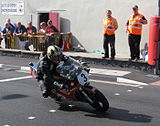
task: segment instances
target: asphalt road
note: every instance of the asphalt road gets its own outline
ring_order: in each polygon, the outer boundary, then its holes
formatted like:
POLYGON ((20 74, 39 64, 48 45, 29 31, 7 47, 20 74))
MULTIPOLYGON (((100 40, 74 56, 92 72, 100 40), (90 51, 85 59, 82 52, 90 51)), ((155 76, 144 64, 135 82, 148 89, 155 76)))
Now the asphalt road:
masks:
MULTIPOLYGON (((96 87, 107 97, 110 104, 109 110, 104 114, 96 112, 92 107, 85 103, 78 102, 74 102, 66 101, 60 104, 56 103, 52 98, 45 99, 41 97, 41 92, 36 81, 31 78, 23 78, 29 76, 29 73, 22 71, 6 68, 0 70, 0 125, 3 126, 75 126, 90 126, 88 125, 97 126, 159 126, 160 122, 160 102, 159 98, 160 86, 150 84, 160 80, 158 76, 152 76, 151 73, 147 73, 141 72, 134 70, 115 68, 108 68, 104 66, 90 66, 102 70, 118 70, 120 74, 122 70, 130 73, 120 76, 122 75, 108 75, 108 72, 101 74, 103 72, 97 73, 92 72, 91 77, 91 85, 96 87), (135 80, 141 82, 148 84, 147 85, 123 83, 117 82, 117 77, 125 78, 135 80), (19 80, 16 78, 23 77, 19 80)), ((0 64, 4 64, 26 66, 31 59, 25 59, 10 57, 0 57, 4 61, 0 60, 0 64)))

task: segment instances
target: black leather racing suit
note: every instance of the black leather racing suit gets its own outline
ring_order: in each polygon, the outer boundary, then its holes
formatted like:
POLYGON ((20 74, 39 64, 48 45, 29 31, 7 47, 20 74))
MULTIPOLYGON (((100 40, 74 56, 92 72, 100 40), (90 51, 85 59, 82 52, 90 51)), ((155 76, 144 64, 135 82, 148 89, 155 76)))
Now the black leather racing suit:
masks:
MULTIPOLYGON (((37 77, 35 77, 39 80, 43 80, 44 91, 45 90, 46 90, 47 96, 44 96, 44 93, 43 95, 44 97, 48 97, 51 91, 51 84, 55 85, 53 84, 56 82, 57 84, 57 81, 53 78, 53 74, 54 76, 58 76, 60 75, 56 72, 56 68, 58 64, 54 63, 50 61, 45 53, 44 54, 43 52, 42 57, 39 62, 38 64, 37 73, 37 77)), ((64 61, 64 62, 68 60, 68 57, 64 55, 63 56, 62 61, 64 61)))

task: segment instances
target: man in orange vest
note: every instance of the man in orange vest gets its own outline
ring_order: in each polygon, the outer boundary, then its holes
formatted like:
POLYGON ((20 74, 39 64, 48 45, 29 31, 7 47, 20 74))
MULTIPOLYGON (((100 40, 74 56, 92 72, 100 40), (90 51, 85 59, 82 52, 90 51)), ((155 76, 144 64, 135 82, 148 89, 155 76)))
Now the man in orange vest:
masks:
POLYGON ((132 57, 128 60, 131 61, 133 60, 138 61, 140 58, 140 45, 142 30, 142 26, 143 24, 147 24, 147 20, 146 19, 143 15, 138 13, 138 6, 136 5, 131 9, 133 9, 133 13, 129 18, 126 25, 126 32, 128 32, 129 33, 128 38, 130 50, 130 57, 132 57))
POLYGON ((110 42, 111 52, 111 59, 113 60, 115 56, 115 30, 117 30, 118 26, 117 20, 111 16, 112 14, 111 10, 107 10, 106 13, 106 18, 105 18, 103 23, 104 25, 104 40, 103 47, 105 52, 104 57, 101 58, 109 58, 109 50, 108 45, 110 42))

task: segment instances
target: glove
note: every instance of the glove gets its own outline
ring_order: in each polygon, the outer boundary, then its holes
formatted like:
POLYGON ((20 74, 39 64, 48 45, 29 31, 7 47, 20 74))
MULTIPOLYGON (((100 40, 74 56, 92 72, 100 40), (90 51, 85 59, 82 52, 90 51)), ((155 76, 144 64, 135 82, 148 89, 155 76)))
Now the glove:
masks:
POLYGON ((38 82, 41 80, 43 80, 43 73, 39 70, 37 70, 36 78, 38 82))
POLYGON ((43 77, 37 75, 36 78, 38 82, 41 80, 43 80, 43 77))

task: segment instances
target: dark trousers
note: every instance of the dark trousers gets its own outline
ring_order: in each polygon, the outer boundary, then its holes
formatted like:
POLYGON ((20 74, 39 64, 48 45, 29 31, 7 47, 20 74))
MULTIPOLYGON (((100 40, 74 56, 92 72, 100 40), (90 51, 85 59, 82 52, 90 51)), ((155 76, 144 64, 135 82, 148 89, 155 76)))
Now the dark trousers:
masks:
POLYGON ((139 60, 140 56, 140 47, 141 35, 136 35, 130 34, 128 35, 128 39, 130 50, 130 55, 131 59, 133 59, 138 58, 139 60))
POLYGON ((104 40, 103 47, 105 52, 105 56, 108 57, 109 57, 109 49, 108 44, 110 44, 111 52, 111 57, 114 57, 115 55, 115 35, 109 35, 105 34, 104 36, 104 40))
POLYGON ((11 48, 11 37, 6 37, 5 35, 5 48, 11 48))

